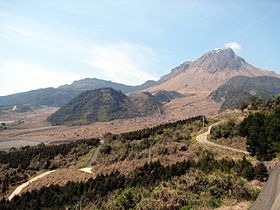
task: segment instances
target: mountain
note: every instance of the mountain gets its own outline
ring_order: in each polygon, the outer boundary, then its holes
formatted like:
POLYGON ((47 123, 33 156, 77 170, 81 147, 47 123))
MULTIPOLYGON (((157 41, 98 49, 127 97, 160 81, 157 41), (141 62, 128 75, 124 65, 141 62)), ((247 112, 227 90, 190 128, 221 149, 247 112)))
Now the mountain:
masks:
POLYGON ((6 96, 1 96, 0 99, 0 105, 18 105, 22 106, 22 105, 43 106, 60 106, 68 102, 72 99, 79 93, 75 91, 70 91, 61 89, 51 88, 45 88, 43 89, 39 89, 26 92, 18 93, 6 96))
POLYGON ((241 69, 243 65, 247 65, 244 59, 236 55, 232 49, 228 48, 226 49, 215 49, 210 52, 205 54, 198 59, 194 62, 192 63, 192 67, 198 67, 203 69, 207 69, 209 72, 213 73, 218 71, 222 71, 239 70, 241 69))
POLYGON ((155 95, 161 91, 174 91, 183 95, 180 97, 176 97, 171 100, 170 96, 165 96, 165 110, 171 110, 178 113, 178 116, 186 116, 200 114, 214 114, 219 108, 219 104, 209 98, 209 95, 219 87, 232 78, 238 76, 255 77, 262 76, 279 77, 279 75, 273 72, 264 70, 257 68, 252 65, 247 63, 246 60, 235 54, 233 50, 229 48, 223 49, 215 49, 210 51, 193 61, 186 61, 177 67, 172 69, 170 73, 163 76, 157 81, 150 81, 138 86, 130 86, 105 80, 95 79, 85 79, 76 81, 69 85, 64 85, 57 88, 50 88, 42 89, 0 97, 0 105, 23 105, 28 104, 33 105, 62 106, 78 95, 85 91, 99 88, 108 87, 127 93, 149 92, 157 97, 161 97, 165 94, 155 95))
POLYGON ((247 63, 246 60, 235 54, 233 50, 228 48, 223 49, 216 49, 206 53, 194 61, 189 61, 181 65, 176 69, 180 69, 175 73, 164 76, 162 82, 158 82, 154 85, 144 90, 153 93, 153 94, 163 90, 168 91, 175 91, 185 96, 183 97, 177 98, 169 102, 166 106, 166 110, 173 110, 169 113, 176 118, 183 116, 192 116, 201 114, 208 115, 216 114, 220 108, 220 104, 209 98, 210 94, 227 81, 232 78, 238 76, 254 77, 261 76, 279 77, 279 75, 273 72, 257 68, 252 65, 247 63))
POLYGON ((76 97, 68 103, 63 106, 56 112, 47 118, 48 121, 54 124, 75 123, 83 123, 81 124, 99 121, 108 121, 116 119, 122 119, 131 118, 135 117, 140 116, 150 115, 156 112, 162 111, 162 104, 156 101, 154 97, 149 93, 140 93, 133 95, 129 97, 120 91, 115 90, 111 88, 102 88, 93 90, 86 91, 76 97))
POLYGON ((211 99, 218 103, 222 102, 221 111, 231 108, 235 108, 241 105, 242 102, 246 102, 249 98, 249 97, 253 95, 258 97, 262 99, 268 99, 275 95, 280 93, 280 79, 275 77, 269 77, 265 76, 253 77, 238 76, 231 79, 226 82, 217 89, 210 94, 211 99))
POLYGON ((184 72, 185 71, 186 71, 189 66, 191 62, 192 61, 187 61, 183 63, 176 67, 171 70, 171 72, 161 77, 158 81, 154 82, 154 84, 152 85, 159 84, 163 83, 173 78, 179 74, 184 72))
POLYGON ((23 105, 44 106, 42 105, 49 106, 57 106, 59 107, 67 103, 76 96, 87 90, 92 90, 105 87, 110 87, 123 92, 128 93, 137 91, 148 88, 154 84, 154 81, 148 81, 141 85, 137 86, 130 86, 122 84, 104 80, 93 78, 94 79, 85 78, 87 79, 78 80, 69 85, 64 85, 57 88, 49 88, 39 89, 21 93, 18 93, 6 96, 0 96, 0 105, 23 105))
POLYGON ((69 85, 64 85, 57 88, 60 89, 65 90, 69 91, 69 90, 73 91, 77 91, 81 93, 88 90, 92 90, 101 88, 106 87, 108 87, 113 88, 113 89, 122 91, 124 93, 129 93, 144 89, 150 87, 152 84, 153 86, 154 81, 150 80, 145 82, 144 84, 136 86, 132 86, 126 85, 120 83, 116 83, 111 81, 104 80, 93 78, 85 78, 87 79, 78 80, 69 85))
POLYGON ((275 73, 270 71, 266 71, 255 67, 249 64, 242 58, 236 55, 233 50, 229 48, 223 49, 216 49, 209 52, 203 55, 196 60, 191 62, 184 63, 176 68, 174 69, 180 69, 172 73, 168 74, 162 77, 162 81, 157 83, 153 86, 146 89, 151 92, 156 92, 162 90, 173 91, 177 91, 181 93, 185 93, 206 91, 209 93, 217 88, 226 81, 231 78, 237 76, 246 76, 250 77, 261 76, 267 76, 280 77, 275 73))

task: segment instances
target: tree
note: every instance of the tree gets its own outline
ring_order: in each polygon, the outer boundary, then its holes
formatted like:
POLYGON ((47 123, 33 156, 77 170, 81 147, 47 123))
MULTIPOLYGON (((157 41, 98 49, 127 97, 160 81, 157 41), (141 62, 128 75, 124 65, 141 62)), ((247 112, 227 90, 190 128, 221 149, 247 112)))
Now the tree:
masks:
POLYGON ((239 131, 241 136, 243 136, 247 137, 247 141, 246 142, 247 146, 247 150, 251 153, 251 155, 255 156, 260 160, 270 160, 273 156, 274 153, 271 139, 268 136, 267 131, 269 130, 268 127, 270 127, 266 124, 268 123, 270 119, 267 119, 266 115, 262 113, 254 113, 256 114, 249 115, 240 125, 240 129, 239 131))
POLYGON ((261 181, 266 181, 268 177, 268 171, 265 165, 261 162, 257 163, 257 164, 255 168, 256 174, 256 179, 260 180, 261 181))

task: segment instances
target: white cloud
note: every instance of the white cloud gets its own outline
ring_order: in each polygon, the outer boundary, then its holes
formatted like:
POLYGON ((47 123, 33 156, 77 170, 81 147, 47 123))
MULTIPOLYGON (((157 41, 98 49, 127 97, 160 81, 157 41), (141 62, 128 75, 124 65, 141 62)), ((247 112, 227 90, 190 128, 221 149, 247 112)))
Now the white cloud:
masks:
POLYGON ((144 46, 133 44, 127 42, 123 42, 116 44, 94 45, 85 50, 88 55, 87 58, 82 61, 85 63, 93 67, 98 70, 101 77, 122 83, 133 85, 142 83, 147 80, 152 79, 156 79, 153 75, 149 73, 151 67, 151 63, 156 60, 156 53, 150 48, 144 46))
POLYGON ((77 75, 72 73, 64 73, 57 71, 48 69, 40 66, 19 62, 12 60, 1 59, 0 62, 1 69, 0 70, 1 79, 0 88, 0 96, 15 93, 20 91, 21 92, 27 91, 40 88, 49 87, 56 87, 63 84, 67 84, 72 83, 74 80, 83 78, 87 76, 82 74, 77 75))
POLYGON ((230 43, 226 43, 225 46, 224 44, 225 48, 230 48, 236 52, 237 54, 242 48, 242 47, 239 43, 235 42, 228 42, 230 43))

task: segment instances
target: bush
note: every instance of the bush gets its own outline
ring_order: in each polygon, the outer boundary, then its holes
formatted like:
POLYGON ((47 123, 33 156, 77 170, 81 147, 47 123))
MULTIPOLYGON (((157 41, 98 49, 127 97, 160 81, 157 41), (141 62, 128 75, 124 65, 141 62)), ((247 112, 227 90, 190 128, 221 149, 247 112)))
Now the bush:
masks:
POLYGON ((100 150, 101 153, 106 154, 110 154, 112 150, 111 146, 109 145, 102 145, 101 149, 100 150))
POLYGON ((222 124, 217 125, 213 127, 212 128, 210 132, 214 139, 225 138, 231 138, 239 134, 239 132, 238 125, 233 121, 231 120, 227 122, 222 124))

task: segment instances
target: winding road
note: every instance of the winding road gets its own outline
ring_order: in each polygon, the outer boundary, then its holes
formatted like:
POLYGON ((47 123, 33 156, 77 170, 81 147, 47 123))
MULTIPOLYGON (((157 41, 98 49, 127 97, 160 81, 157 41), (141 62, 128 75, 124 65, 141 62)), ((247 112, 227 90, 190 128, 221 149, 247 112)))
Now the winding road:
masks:
POLYGON ((209 126, 207 131, 197 136, 196 139, 199 143, 204 144, 205 144, 216 147, 223 149, 232 151, 242 153, 246 155, 249 155, 249 151, 248 153, 247 151, 234 148, 218 144, 212 142, 207 140, 207 138, 210 133, 212 127, 217 125, 223 122, 218 122, 209 126))
MULTIPOLYGON (((197 136, 196 139, 199 143, 204 144, 205 144, 223 149, 224 149, 245 154, 245 155, 249 155, 248 151, 237 149, 230 147, 218 144, 212 142, 207 140, 207 138, 210 133, 212 127, 221 123, 223 122, 219 122, 211 125, 210 125, 207 131, 197 136)), ((47 175, 56 171, 58 170, 51 170, 53 171, 48 171, 37 176, 22 184, 16 188, 13 192, 8 198, 10 200, 17 195, 19 195, 23 188, 24 188, 30 184, 31 183, 47 175)), ((101 143, 96 150, 90 162, 90 165, 95 162, 100 151, 99 151, 104 141, 101 141, 101 143)), ((79 170, 84 172, 87 173, 92 174, 92 167, 88 166, 90 167, 80 168, 79 170)))

